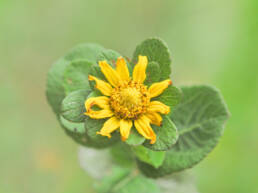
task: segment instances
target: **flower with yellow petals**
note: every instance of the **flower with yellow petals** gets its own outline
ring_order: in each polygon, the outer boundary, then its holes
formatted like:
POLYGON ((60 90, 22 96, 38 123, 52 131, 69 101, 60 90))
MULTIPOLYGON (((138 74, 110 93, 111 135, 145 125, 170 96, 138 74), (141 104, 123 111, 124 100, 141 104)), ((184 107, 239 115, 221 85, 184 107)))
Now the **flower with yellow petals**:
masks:
POLYGON ((158 96, 173 82, 169 79, 153 84, 148 88, 144 84, 146 77, 146 70, 148 63, 147 56, 138 56, 138 62, 135 66, 133 71, 132 78, 131 77, 125 60, 121 57, 118 58, 116 62, 116 69, 112 68, 106 61, 100 61, 99 64, 101 70, 108 82, 99 79, 91 75, 88 77, 90 81, 95 81, 96 87, 104 96, 93 97, 89 98, 85 101, 86 115, 93 119, 103 119, 108 118, 101 129, 101 130, 96 133, 111 138, 111 133, 116 130, 119 129, 122 141, 125 141, 129 137, 132 126, 134 125, 139 134, 150 141, 150 145, 156 143, 156 136, 150 124, 161 126, 162 120, 161 114, 168 114, 170 110, 169 106, 152 99, 158 96), (100 110, 93 110, 94 105, 100 108, 100 110))

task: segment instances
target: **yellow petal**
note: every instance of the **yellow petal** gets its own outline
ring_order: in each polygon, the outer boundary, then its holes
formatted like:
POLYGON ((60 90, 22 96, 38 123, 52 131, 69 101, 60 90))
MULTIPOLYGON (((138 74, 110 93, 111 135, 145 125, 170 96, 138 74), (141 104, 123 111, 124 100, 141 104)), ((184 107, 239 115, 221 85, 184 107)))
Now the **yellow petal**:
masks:
POLYGON ((135 127, 140 134, 147 139, 148 139, 150 140, 150 144, 154 144, 156 141, 156 135, 152 129, 150 125, 150 120, 147 116, 143 115, 136 120, 134 122, 135 127))
POLYGON ((152 98, 160 95, 168 86, 172 84, 172 81, 169 79, 156 83, 152 84, 149 88, 148 90, 150 94, 151 99, 152 98))
POLYGON ((103 136, 108 136, 106 137, 111 138, 110 132, 111 133, 118 128, 119 128, 120 124, 120 121, 115 117, 111 117, 111 118, 107 120, 104 124, 102 128, 99 132, 96 133, 99 134, 103 136))
POLYGON ((105 96, 100 96, 98 97, 92 97, 86 100, 85 103, 85 107, 87 111, 91 111, 91 108, 95 105, 103 109, 109 109, 109 98, 105 96))
POLYGON ((130 80, 129 71, 127 67, 127 66, 126 62, 123 57, 119 57, 116 62, 116 70, 122 80, 128 81, 130 80))
POLYGON ((101 119, 113 116, 114 113, 110 110, 109 103, 109 98, 104 96, 99 96, 101 97, 92 97, 86 100, 85 103, 86 112, 85 114, 90 117, 94 119, 101 119), (103 109, 101 110, 96 111, 92 110, 92 107, 95 106, 95 105, 103 109))
POLYGON ((99 64, 100 67, 102 72, 105 76, 109 83, 115 87, 119 85, 120 79, 119 74, 105 61, 100 61, 99 64))
POLYGON ((122 119, 120 121, 120 133, 122 141, 126 141, 124 140, 128 139, 132 125, 132 120, 128 120, 122 119))
POLYGON ((146 69, 148 62, 148 60, 146 56, 142 56, 140 54, 138 58, 138 62, 135 66, 133 72, 133 79, 134 81, 139 83, 143 83, 146 77, 146 69))
POLYGON ((110 96, 112 91, 112 86, 108 83, 93 76, 89 75, 88 79, 91 81, 94 80, 96 82, 96 86, 95 87, 103 94, 107 96, 110 96))
POLYGON ((151 122, 149 123, 159 126, 161 126, 162 122, 162 118, 160 114, 155 112, 149 112, 145 114, 150 120, 151 122))
POLYGON ((170 107, 158 101, 151 101, 149 106, 147 110, 149 112, 158 112, 162 114, 168 114, 170 111, 170 107))
POLYGON ((102 109, 104 110, 94 111, 92 110, 85 113, 85 115, 86 115, 93 119, 102 119, 110 117, 114 115, 114 114, 111 110, 107 109, 102 109))

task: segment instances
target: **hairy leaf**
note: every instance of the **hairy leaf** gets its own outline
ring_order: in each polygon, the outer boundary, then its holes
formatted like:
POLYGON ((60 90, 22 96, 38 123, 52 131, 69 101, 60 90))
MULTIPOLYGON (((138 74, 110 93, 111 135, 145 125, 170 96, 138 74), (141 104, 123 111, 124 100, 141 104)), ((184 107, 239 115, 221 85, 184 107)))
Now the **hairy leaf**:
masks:
POLYGON ((85 131, 84 124, 82 123, 76 123, 68 120, 61 116, 60 119, 62 125, 68 130, 75 133, 85 133, 85 131))
POLYGON ((171 116, 172 119, 177 126, 180 136, 176 144, 166 154, 166 156, 162 166, 157 169, 151 166, 139 161, 139 167, 144 174, 151 177, 158 177, 192 167, 201 161, 216 145, 224 130, 224 122, 229 118, 229 113, 223 99, 222 98, 219 91, 213 87, 200 85, 202 86, 190 86, 182 87, 183 97, 181 102, 174 110, 171 116))
POLYGON ((89 140, 88 140, 85 132, 84 123, 78 123, 72 122, 67 120, 61 116, 60 115, 59 121, 62 127, 66 133, 68 135, 75 141, 80 144, 84 146, 90 147, 92 146, 89 140))
POLYGON ((120 139, 119 135, 117 131, 114 131, 111 135, 113 136, 109 139, 108 137, 97 134, 96 133, 101 130, 102 127, 104 123, 107 119, 92 119, 88 117, 86 117, 85 122, 85 128, 87 136, 93 146, 97 148, 105 148, 119 141, 120 139))
POLYGON ((170 63, 171 65, 170 53, 166 44, 161 40, 157 38, 151 38, 147 39, 137 46, 135 52, 134 51, 132 62, 134 66, 138 60, 138 56, 141 55, 146 56, 148 57, 148 61, 151 62, 153 61, 158 63, 160 65, 161 75, 161 80, 163 80, 169 78, 171 71, 170 63))
POLYGON ((143 142, 144 144, 145 138, 139 134, 136 130, 134 126, 133 126, 130 133, 129 138, 125 141, 128 145, 137 146, 142 144, 143 142))
POLYGON ((147 66, 146 73, 146 81, 145 79, 144 84, 148 85, 148 86, 155 82, 158 82, 160 79, 160 73, 161 75, 160 67, 158 63, 154 61, 150 62, 149 62, 147 66))
POLYGON ((133 147, 132 149, 137 158, 137 159, 141 160, 141 161, 149 164, 156 168, 157 168, 162 165, 163 162, 165 157, 165 152, 163 151, 153 151, 149 149, 144 147, 145 146, 135 146, 137 147, 133 147))
POLYGON ((63 74, 67 65, 69 65, 70 62, 66 60, 62 59, 60 59, 53 65, 52 66, 48 73, 47 80, 47 86, 46 95, 49 103, 52 108, 52 109, 57 115, 60 113, 61 103, 65 96, 66 96, 64 87, 63 86, 63 74))
POLYGON ((115 67, 116 62, 118 57, 119 57, 122 55, 117 52, 113 50, 109 49, 106 49, 101 52, 100 53, 97 58, 98 61, 102 61, 105 60, 111 65, 114 67, 115 67))
POLYGON ((113 166, 111 170, 111 174, 107 176, 106 176, 101 180, 94 184, 95 188, 96 189, 98 193, 110 193, 113 188, 120 182, 124 180, 130 173, 130 170, 128 169, 116 166, 113 166))
POLYGON ((178 133, 177 129, 175 125, 170 119, 167 115, 163 116, 162 126, 151 125, 157 137, 156 141, 154 144, 150 144, 149 141, 145 141, 144 146, 155 151, 166 151, 170 149, 176 142, 178 138, 178 133))
POLYGON ((169 106, 171 111, 172 112, 174 108, 177 104, 179 104, 180 101, 182 96, 182 93, 177 87, 173 86, 170 85, 161 95, 157 97, 152 99, 153 101, 156 100, 161 102, 164 103, 164 104, 169 106))
MULTIPOLYGON (((91 75, 97 77, 97 78, 105 81, 108 82, 105 77, 103 73, 102 73, 100 68, 98 64, 93 64, 95 65, 92 65, 89 71, 89 75, 91 75)), ((89 84, 92 90, 94 91, 94 90, 96 91, 97 89, 95 87, 96 84, 95 81, 89 81, 89 84)))
POLYGON ((106 60, 114 69, 116 66, 116 62, 119 57, 123 57, 125 60, 127 64, 127 66, 129 70, 129 72, 132 72, 131 65, 128 65, 128 62, 126 57, 124 57, 119 53, 113 50, 109 49, 106 49, 104 50, 98 55, 97 60, 100 61, 106 60))
POLYGON ((92 64, 92 63, 86 60, 79 60, 71 62, 66 68, 63 77, 63 83, 66 93, 68 94, 71 92, 82 89, 88 89, 90 88, 89 85, 88 77, 90 68, 92 64))
POLYGON ((84 104, 87 97, 91 91, 89 90, 79 90, 77 91, 72 92, 63 100, 62 104, 61 113, 64 118, 70 121, 75 122, 84 122, 86 115, 84 114, 85 112, 85 106, 84 104))
POLYGON ((72 49, 65 55, 64 59, 69 61, 80 60, 84 59, 92 63, 96 63, 97 61, 97 57, 100 53, 101 51, 105 50, 103 47, 97 44, 89 43, 85 44, 82 44, 78 45, 72 49))
POLYGON ((72 61, 79 60, 86 60, 91 63, 95 65, 97 58, 97 56, 104 48, 96 44, 81 44, 68 52, 65 57, 62 58, 58 60, 58 61, 54 63, 48 73, 47 80, 47 89, 46 93, 48 101, 51 106, 53 110, 57 115, 58 118, 59 116, 62 101, 66 95, 65 89, 63 84, 64 78, 63 76, 65 72, 66 68, 72 61))
POLYGON ((110 148, 110 153, 112 157, 112 161, 120 166, 125 167, 129 167, 136 166, 133 164, 135 164, 134 160, 134 156, 130 147, 130 146, 125 143, 121 141, 122 142, 117 143, 110 148))
MULTIPOLYGON (((106 60, 108 64, 110 64, 115 70, 117 58, 122 56, 117 52, 110 49, 106 49, 108 50, 104 50, 98 55, 97 60, 100 61, 106 60)), ((107 82, 108 82, 105 77, 100 68, 98 64, 94 64, 96 65, 92 65, 89 71, 89 74, 94 76, 98 78, 107 82)), ((95 81, 89 81, 90 86, 94 91, 95 87, 95 81)), ((127 65, 130 73, 132 70, 130 65, 127 65)), ((126 63, 128 64, 127 60, 125 58, 126 63)))

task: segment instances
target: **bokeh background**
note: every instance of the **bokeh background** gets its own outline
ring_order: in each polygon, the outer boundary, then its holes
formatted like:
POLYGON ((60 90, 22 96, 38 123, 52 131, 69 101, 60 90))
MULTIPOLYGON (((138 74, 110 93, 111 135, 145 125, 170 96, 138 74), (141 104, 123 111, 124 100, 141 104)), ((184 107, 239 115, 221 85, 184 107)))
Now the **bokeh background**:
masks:
POLYGON ((79 0, 0 0, 0 178, 0 193, 7 193, 94 193, 92 186, 92 179, 80 167, 78 163, 78 145, 66 136, 58 124, 54 115, 46 101, 45 93, 47 72, 53 62, 78 43, 87 42, 95 42, 117 51, 130 58, 136 45, 146 38, 156 36, 160 37, 166 41, 172 53, 173 61, 173 72, 172 79, 176 85, 202 83, 215 85, 221 90, 232 115, 226 126, 225 133, 219 144, 212 153, 193 170, 195 174, 197 187, 201 193, 258 193, 258 187, 258 88, 258 0, 197 0, 193 1, 181 0, 79 0))

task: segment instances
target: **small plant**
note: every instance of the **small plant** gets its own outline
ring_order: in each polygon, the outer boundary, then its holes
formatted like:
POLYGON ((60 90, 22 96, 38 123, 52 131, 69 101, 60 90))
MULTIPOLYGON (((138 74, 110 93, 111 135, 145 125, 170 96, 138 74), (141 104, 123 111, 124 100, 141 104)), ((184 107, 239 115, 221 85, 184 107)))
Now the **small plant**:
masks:
POLYGON ((216 145, 224 130, 224 124, 229 117, 229 113, 219 91, 213 87, 205 85, 184 86, 176 87, 171 79, 171 60, 169 50, 164 42, 156 38, 150 38, 138 45, 131 60, 114 51, 95 44, 83 44, 76 47, 53 65, 48 74, 47 87, 47 98, 61 126, 68 135, 81 145, 91 148, 99 149, 108 148, 112 161, 111 169, 113 173, 98 180, 96 188, 99 193, 157 193, 162 191, 153 178, 160 178, 192 167, 201 161, 216 145))

